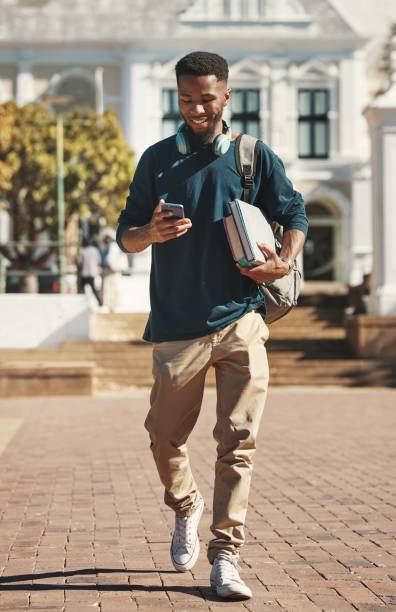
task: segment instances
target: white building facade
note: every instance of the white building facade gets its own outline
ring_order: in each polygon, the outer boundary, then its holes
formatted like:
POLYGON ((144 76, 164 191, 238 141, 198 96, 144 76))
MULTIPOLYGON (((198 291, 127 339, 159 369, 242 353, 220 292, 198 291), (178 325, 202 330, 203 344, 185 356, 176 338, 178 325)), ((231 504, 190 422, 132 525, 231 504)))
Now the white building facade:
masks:
MULTIPOLYGON (((88 105, 100 112, 110 107, 116 111, 129 144, 139 157, 146 147, 173 132, 179 121, 174 66, 178 59, 192 50, 211 50, 224 56, 230 64, 230 83, 233 93, 227 117, 234 131, 245 131, 263 139, 284 161, 288 174, 305 199, 311 230, 304 251, 305 279, 336 281, 357 284, 372 267, 372 225, 369 133, 362 112, 378 84, 378 74, 373 68, 374 43, 383 39, 392 22, 396 22, 396 3, 388 0, 349 0, 349 15, 342 11, 339 0, 171 0, 159 9, 154 0, 0 0, 0 102, 13 98, 20 104, 34 102, 45 96, 71 96, 76 104, 88 105)), ((135 269, 143 274, 150 262, 147 254, 143 254, 135 269)))

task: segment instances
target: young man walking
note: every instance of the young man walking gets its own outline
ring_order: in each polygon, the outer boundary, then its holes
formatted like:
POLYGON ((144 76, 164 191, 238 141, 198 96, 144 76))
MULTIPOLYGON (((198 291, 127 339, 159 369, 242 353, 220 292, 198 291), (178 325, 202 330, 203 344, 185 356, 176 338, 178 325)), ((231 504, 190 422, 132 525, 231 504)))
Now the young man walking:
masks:
POLYGON ((265 303, 256 283, 280 278, 290 271, 292 263, 303 247, 307 226, 303 201, 286 177, 282 163, 264 143, 260 144, 251 201, 263 210, 267 218, 284 226, 284 237, 280 256, 262 245, 268 261, 252 270, 238 269, 233 260, 222 223, 224 205, 236 198, 243 199, 242 181, 236 167, 235 146, 222 116, 230 98, 227 63, 221 56, 206 52, 194 52, 182 58, 176 66, 180 114, 184 121, 178 133, 149 147, 142 156, 131 185, 125 208, 120 215, 117 236, 120 247, 129 252, 139 252, 152 244, 152 265, 150 285, 151 311, 143 338, 153 343, 153 363, 154 383, 151 395, 151 406, 145 424, 150 436, 152 451, 165 492, 165 503, 175 511, 175 528, 171 545, 171 557, 174 567, 181 572, 192 569, 199 555, 198 524, 205 506, 191 472, 186 443, 199 415, 206 373, 211 365, 215 368, 217 392, 217 422, 213 433, 217 443, 212 526, 213 537, 208 546, 208 559, 212 566, 210 581, 218 596, 226 598, 250 598, 252 592, 240 577, 237 562, 239 551, 244 542, 244 527, 257 433, 265 402, 268 382, 268 368, 265 345, 269 333, 261 315, 265 313, 265 303), (164 202, 184 205, 185 218, 177 219, 162 209, 164 202))

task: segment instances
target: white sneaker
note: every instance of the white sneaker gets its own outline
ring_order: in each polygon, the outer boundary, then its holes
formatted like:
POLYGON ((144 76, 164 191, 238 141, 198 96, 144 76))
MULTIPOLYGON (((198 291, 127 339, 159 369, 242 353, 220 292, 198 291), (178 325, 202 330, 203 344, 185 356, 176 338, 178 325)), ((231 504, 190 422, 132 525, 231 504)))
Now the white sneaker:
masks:
POLYGON ((231 599, 248 599, 252 597, 252 591, 244 582, 239 575, 238 567, 236 559, 231 555, 221 551, 216 557, 213 564, 210 576, 210 581, 212 589, 219 597, 231 599))
POLYGON ((176 515, 175 522, 175 527, 170 550, 172 562, 176 570, 180 572, 185 572, 193 568, 198 558, 200 550, 200 544, 198 534, 198 527, 204 508, 204 502, 203 498, 194 512, 190 516, 182 517, 176 515))

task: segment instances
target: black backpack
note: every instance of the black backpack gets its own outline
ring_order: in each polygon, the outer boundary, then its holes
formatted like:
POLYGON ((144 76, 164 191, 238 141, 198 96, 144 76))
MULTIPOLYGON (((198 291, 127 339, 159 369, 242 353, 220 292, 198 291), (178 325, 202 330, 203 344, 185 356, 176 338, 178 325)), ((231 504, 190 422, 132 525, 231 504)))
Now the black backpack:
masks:
MULTIPOLYGON (((296 304, 300 292, 302 276, 302 271, 300 266, 295 259, 293 263, 293 269, 291 273, 279 279, 261 284, 259 288, 264 298, 266 310, 265 321, 268 325, 285 316, 296 304)), ((243 200, 247 203, 251 204, 251 198, 257 159, 257 152, 260 140, 246 134, 241 134, 236 138, 235 145, 235 155, 237 168, 242 178, 243 192, 243 200)), ((275 239, 276 251, 279 255, 281 249, 283 234, 283 227, 276 222, 272 222, 271 226, 275 239)))

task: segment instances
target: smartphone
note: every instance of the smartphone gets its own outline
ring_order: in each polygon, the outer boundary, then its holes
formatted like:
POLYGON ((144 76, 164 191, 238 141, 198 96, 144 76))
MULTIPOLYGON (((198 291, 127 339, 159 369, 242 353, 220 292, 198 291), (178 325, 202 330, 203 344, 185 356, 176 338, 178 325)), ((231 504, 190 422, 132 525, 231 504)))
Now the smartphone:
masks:
POLYGON ((168 203, 164 203, 162 206, 162 211, 169 211, 173 213, 173 216, 168 218, 171 219, 180 219, 184 218, 184 206, 180 204, 168 203))

